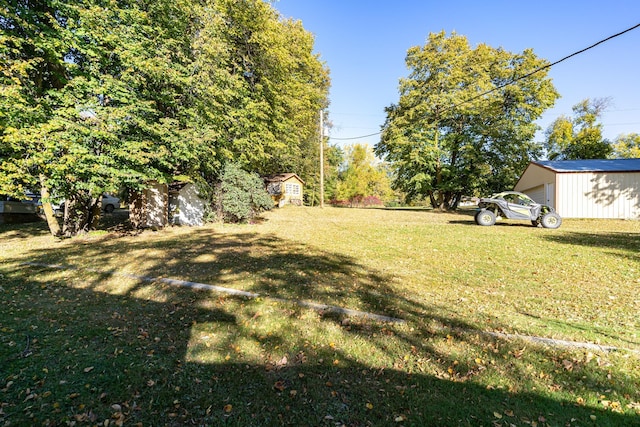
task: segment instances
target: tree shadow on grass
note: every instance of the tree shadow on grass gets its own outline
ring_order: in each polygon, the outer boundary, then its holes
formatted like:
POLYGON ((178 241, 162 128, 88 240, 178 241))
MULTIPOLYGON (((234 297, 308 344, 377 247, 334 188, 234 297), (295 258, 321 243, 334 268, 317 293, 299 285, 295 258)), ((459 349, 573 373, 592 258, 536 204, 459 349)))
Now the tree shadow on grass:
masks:
POLYGON ((81 241, 52 249, 30 249, 6 261, 2 267, 4 310, 1 316, 0 378, 3 394, 0 421, 38 425, 123 423, 127 425, 303 425, 565 425, 593 423, 594 415, 598 425, 632 425, 638 418, 575 403, 572 393, 599 390, 610 395, 638 397, 633 382, 610 383, 605 367, 585 363, 541 346, 519 352, 522 345, 487 337, 455 315, 396 292, 389 277, 359 264, 355 259, 256 233, 221 234, 209 229, 196 229, 176 235, 169 233, 118 239, 108 236, 81 241), (231 287, 289 300, 307 300, 405 318, 406 326, 314 312, 292 304, 234 297, 113 276, 115 269, 146 276, 171 277, 231 287), (504 388, 503 376, 524 384, 544 372, 528 372, 528 366, 539 366, 542 359, 549 389, 535 392, 504 388), (56 270, 25 265, 26 261, 94 268, 102 271, 56 270), (459 357, 456 351, 474 350, 477 360, 459 357), (351 343, 361 341, 361 351, 376 357, 356 354, 351 343), (565 387, 572 392, 548 395, 565 387), (576 367, 567 370, 564 357, 576 367))
POLYGON ((31 222, 33 223, 11 224, 0 224, 0 238, 4 239, 8 239, 16 237, 21 238, 29 238, 40 235, 45 235, 49 234, 46 223, 42 222, 31 222))
POLYGON ((627 252, 632 257, 636 257, 640 256, 640 232, 635 233, 623 232, 593 233, 585 232, 568 232, 563 234, 546 236, 543 238, 556 243, 593 247, 604 247, 615 250, 619 250, 627 252))
MULTIPOLYGON (((565 321, 553 318, 546 318, 524 311, 518 310, 520 314, 537 320, 542 321, 546 324, 558 326, 562 331, 562 329, 578 331, 586 333, 594 333, 600 336, 609 338, 613 340, 619 341, 628 345, 632 348, 637 348, 640 344, 640 340, 629 339, 619 334, 613 334, 609 332, 611 328, 606 328, 590 323, 581 323, 565 321)), ((639 350, 631 350, 637 352, 639 350)))

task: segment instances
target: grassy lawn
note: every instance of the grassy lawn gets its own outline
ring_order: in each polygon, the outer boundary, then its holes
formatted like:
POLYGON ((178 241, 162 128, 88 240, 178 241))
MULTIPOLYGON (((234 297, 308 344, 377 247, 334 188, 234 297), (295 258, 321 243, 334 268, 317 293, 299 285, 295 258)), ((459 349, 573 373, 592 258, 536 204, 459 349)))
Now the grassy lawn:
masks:
POLYGON ((471 215, 405 210, 319 209, 291 207, 268 212, 258 224, 171 229, 134 235, 105 231, 65 241, 53 240, 42 224, 0 225, 0 426, 46 425, 155 426, 204 425, 415 426, 640 426, 640 221, 566 220, 559 230, 536 229, 526 223, 505 221, 493 227, 476 227, 471 215), (260 294, 258 298, 239 297, 214 291, 185 288, 150 278, 167 278, 214 285, 260 294), (302 301, 397 318, 402 322, 388 322, 326 310, 309 309, 302 301), (515 336, 548 338, 617 348, 613 351, 540 343, 515 336))

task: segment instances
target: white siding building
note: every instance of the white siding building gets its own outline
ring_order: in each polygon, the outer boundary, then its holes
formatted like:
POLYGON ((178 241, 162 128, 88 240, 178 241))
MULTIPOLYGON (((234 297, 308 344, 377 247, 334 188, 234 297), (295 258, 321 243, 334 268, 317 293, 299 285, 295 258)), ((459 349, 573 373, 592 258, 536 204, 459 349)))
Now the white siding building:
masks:
POLYGON ((576 160, 531 162, 520 178, 514 189, 528 195, 535 201, 554 207, 561 216, 567 218, 597 218, 640 219, 640 159, 612 159, 610 160, 576 160))
POLYGON ((169 221, 173 224, 177 225, 200 226, 204 225, 204 217, 206 206, 205 201, 200 197, 196 186, 191 183, 174 183, 169 186, 169 221))

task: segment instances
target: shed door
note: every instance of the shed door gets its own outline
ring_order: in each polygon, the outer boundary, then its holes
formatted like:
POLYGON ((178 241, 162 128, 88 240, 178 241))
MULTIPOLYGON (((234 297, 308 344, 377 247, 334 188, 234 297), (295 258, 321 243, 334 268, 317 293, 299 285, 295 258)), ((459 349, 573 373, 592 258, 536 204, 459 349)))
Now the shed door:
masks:
POLYGON ((546 184, 545 185, 545 196, 546 204, 555 209, 555 184, 553 183, 548 183, 546 184))

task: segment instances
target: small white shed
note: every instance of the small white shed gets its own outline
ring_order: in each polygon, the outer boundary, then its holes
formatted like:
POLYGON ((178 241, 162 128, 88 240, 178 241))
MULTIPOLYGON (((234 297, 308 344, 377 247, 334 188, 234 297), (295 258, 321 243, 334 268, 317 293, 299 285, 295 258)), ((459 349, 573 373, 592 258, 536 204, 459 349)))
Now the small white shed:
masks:
POLYGON ((205 202, 200 196, 196 186, 191 183, 174 183, 169 185, 169 218, 171 223, 177 225, 200 226, 204 224, 205 202))
POLYGON ((552 206, 565 218, 591 218, 640 219, 640 159, 600 159, 592 160, 539 161, 530 163, 513 189, 527 194, 535 201, 552 206))
POLYGON ((150 181, 144 189, 133 193, 131 196, 130 209, 130 221, 135 228, 161 228, 168 225, 168 188, 166 184, 155 181, 150 181))

